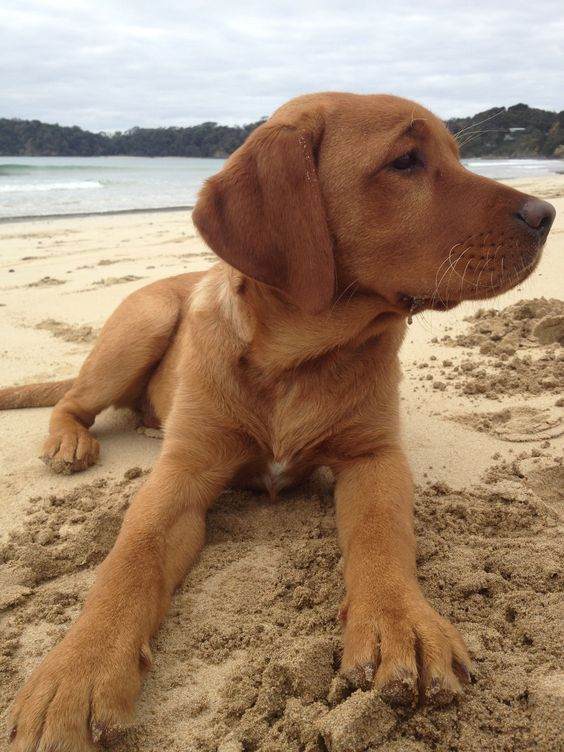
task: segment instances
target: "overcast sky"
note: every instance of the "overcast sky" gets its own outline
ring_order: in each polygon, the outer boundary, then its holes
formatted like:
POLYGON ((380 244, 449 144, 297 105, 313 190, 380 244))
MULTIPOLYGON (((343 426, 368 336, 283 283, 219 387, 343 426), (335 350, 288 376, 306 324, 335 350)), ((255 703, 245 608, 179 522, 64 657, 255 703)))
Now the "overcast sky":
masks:
POLYGON ((113 130, 141 126, 193 124, 208 120, 224 123, 246 123, 272 112, 282 102, 300 93, 322 90, 393 93, 418 100, 443 117, 472 114, 492 106, 525 102, 534 107, 564 110, 564 3, 560 0, 477 0, 468 3, 461 0, 350 0, 346 2, 210 0, 206 2, 154 0, 0 0, 0 116, 37 119, 96 130, 113 130))

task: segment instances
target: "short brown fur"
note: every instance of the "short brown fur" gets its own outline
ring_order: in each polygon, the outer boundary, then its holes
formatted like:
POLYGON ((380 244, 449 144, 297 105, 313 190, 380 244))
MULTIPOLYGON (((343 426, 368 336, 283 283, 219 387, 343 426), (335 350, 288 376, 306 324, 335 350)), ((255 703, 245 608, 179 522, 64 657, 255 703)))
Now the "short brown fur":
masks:
POLYGON ((409 314, 425 308, 450 308, 462 300, 498 295, 526 277, 537 264, 546 234, 533 233, 515 216, 530 197, 464 170, 459 162, 456 143, 440 121, 417 104, 393 97, 327 93, 300 97, 284 106, 253 134, 204 187, 193 217, 205 240, 223 260, 204 273, 182 275, 149 285, 128 297, 107 322, 75 381, 0 390, 0 408, 56 403, 42 456, 56 472, 84 470, 98 459, 98 443, 89 430, 99 412, 113 404, 139 409, 148 425, 165 425, 164 447, 151 475, 131 504, 112 552, 101 566, 83 612, 63 640, 35 670, 15 700, 12 715, 13 750, 89 750, 131 722, 143 675, 151 663, 149 642, 164 617, 172 595, 204 546, 206 510, 226 485, 265 487, 271 494, 302 479, 319 466, 330 466, 336 478, 336 510, 346 586, 343 670, 375 685, 390 702, 411 704, 428 697, 443 703, 456 696, 469 675, 470 660, 458 631, 427 603, 416 578, 411 475, 400 444, 398 421, 399 350, 409 314), (394 166, 401 155, 417 152, 418 163, 407 172, 394 166))

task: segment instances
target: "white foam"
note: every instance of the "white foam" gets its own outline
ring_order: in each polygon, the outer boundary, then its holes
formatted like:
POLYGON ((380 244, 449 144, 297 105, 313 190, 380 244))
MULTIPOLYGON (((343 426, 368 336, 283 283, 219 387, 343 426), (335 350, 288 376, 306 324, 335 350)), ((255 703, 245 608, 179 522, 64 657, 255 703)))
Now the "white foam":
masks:
POLYGON ((42 191, 40 192, 63 190, 84 190, 102 188, 103 184, 98 181, 69 181, 67 182, 46 183, 14 184, 4 183, 0 184, 0 193, 29 192, 33 192, 42 191))

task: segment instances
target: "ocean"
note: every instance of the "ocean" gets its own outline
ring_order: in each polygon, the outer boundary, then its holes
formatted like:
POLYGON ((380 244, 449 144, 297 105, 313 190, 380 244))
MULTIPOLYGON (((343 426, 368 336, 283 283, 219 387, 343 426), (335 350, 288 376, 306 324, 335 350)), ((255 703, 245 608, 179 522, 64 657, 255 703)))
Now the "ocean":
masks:
MULTIPOLYGON (((221 168, 224 160, 195 158, 95 157, 0 157, 0 219, 23 217, 96 213, 193 206, 202 182, 221 168)), ((534 159, 471 159, 463 161, 467 167, 479 174, 498 179, 502 179, 544 176, 564 171, 564 160, 534 159)))
POLYGON ((194 204, 199 188, 205 179, 219 170, 224 160, 195 158, 98 157, 0 157, 0 218, 55 215, 82 214, 189 206, 194 204))

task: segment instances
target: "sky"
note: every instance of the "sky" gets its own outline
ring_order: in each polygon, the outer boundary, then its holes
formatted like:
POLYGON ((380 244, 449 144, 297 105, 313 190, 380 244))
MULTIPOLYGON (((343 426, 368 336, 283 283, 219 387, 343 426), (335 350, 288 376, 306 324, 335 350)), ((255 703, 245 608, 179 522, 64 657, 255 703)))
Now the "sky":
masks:
POLYGON ((537 108, 564 110, 564 3, 560 0, 448 0, 351 0, 347 2, 210 0, 203 2, 169 0, 0 0, 0 117, 16 117, 79 126, 96 131, 124 130, 134 126, 190 125, 206 121, 240 125, 259 119, 293 96, 308 92, 328 90, 397 94, 419 101, 442 117, 471 115, 491 107, 524 102, 537 108))

